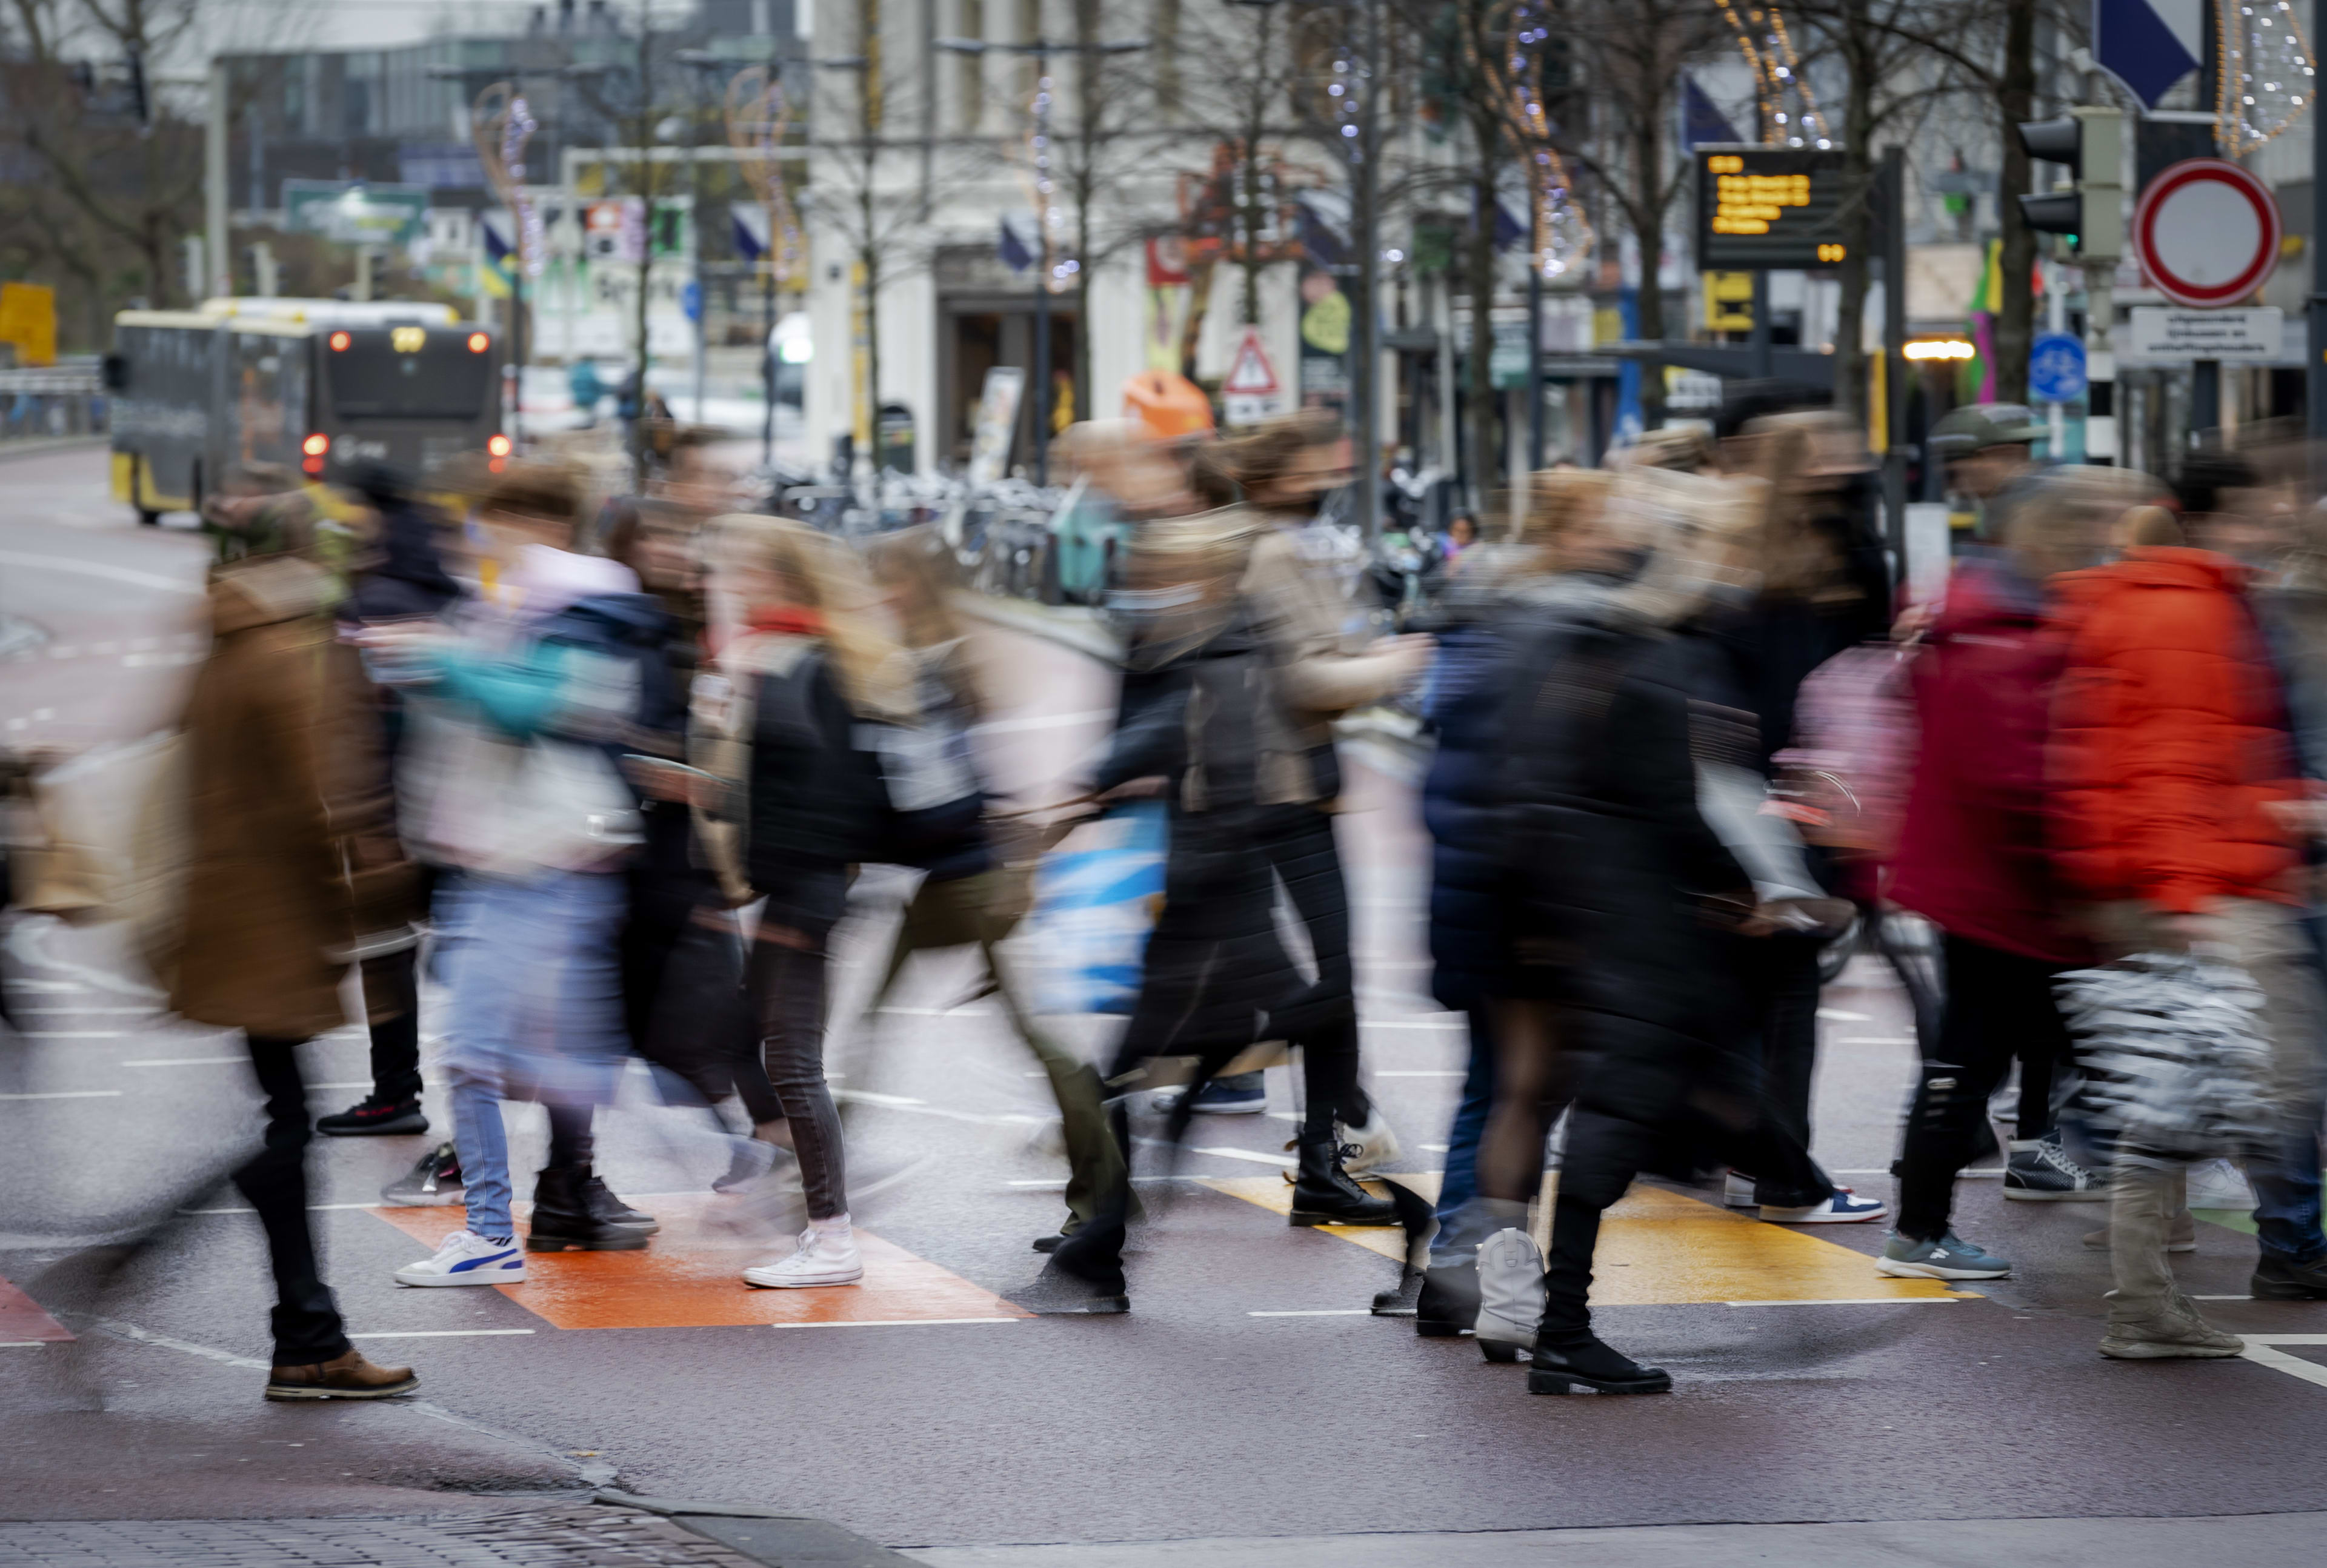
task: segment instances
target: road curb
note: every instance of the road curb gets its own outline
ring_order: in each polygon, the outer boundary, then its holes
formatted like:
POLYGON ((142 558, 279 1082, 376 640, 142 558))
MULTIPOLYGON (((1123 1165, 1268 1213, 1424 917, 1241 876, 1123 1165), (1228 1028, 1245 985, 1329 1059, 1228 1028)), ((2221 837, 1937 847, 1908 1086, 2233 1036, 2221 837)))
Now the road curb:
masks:
POLYGON ((38 437, 19 441, 0 443, 0 462, 14 458, 37 456, 57 453, 103 447, 110 443, 110 434, 98 434, 83 436, 38 437))
POLYGON ((692 1532, 771 1568, 798 1568, 813 1563, 818 1568, 920 1568, 914 1560, 825 1520, 751 1506, 696 1502, 638 1495, 602 1487, 594 1494, 594 1501, 658 1514, 692 1532))

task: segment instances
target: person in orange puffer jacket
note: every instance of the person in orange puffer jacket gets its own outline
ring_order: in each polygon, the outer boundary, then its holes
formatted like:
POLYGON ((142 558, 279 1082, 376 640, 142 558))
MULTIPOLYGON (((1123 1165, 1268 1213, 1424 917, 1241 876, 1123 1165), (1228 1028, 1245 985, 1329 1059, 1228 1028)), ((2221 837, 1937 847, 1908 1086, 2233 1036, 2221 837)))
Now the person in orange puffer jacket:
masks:
MULTIPOLYGON (((2246 591, 2249 571, 2226 555, 2162 544, 2131 548, 2118 562, 2056 578, 2070 653, 2052 713, 2048 774, 2051 842, 2061 879, 2085 901, 2084 921, 2105 957, 2209 944, 2246 967, 2266 997, 2261 1022, 2289 1074, 2294 1042, 2309 1041, 2319 1025, 2319 998, 2297 913, 2300 854, 2273 812, 2302 795, 2282 690, 2246 591)), ((2115 1279, 2102 1353, 2122 1358, 2237 1356, 2243 1342, 2207 1323, 2175 1286, 2165 1258, 2168 1230, 2184 1207, 2183 1171, 2118 1160, 2113 1176, 2109 1240, 2115 1279)))

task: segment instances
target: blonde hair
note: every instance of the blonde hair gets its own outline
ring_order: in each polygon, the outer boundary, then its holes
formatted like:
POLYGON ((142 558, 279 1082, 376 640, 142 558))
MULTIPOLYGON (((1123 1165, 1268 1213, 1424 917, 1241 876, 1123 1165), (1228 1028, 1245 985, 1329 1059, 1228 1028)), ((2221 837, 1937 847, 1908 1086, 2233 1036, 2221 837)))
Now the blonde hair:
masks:
POLYGON ((724 565, 756 567, 780 580, 787 601, 822 617, 824 639, 842 695, 860 715, 904 723, 919 721, 912 659, 884 628, 874 606, 875 596, 859 559, 841 543, 794 519, 741 512, 713 518, 714 558, 724 565))
POLYGON ((1615 472, 1606 470, 1546 470, 1534 472, 1528 477, 1524 504, 1512 536, 1512 542, 1528 548, 1549 549, 1577 526, 1593 520, 1604 507, 1615 483, 1615 472))
POLYGON ((868 546, 864 558, 874 583, 902 592, 895 620, 906 646, 921 656, 943 653, 942 663, 934 669, 958 704, 974 717, 985 710, 971 662, 959 648, 966 632, 952 601, 962 586, 959 565, 939 529, 926 525, 880 536, 868 546))

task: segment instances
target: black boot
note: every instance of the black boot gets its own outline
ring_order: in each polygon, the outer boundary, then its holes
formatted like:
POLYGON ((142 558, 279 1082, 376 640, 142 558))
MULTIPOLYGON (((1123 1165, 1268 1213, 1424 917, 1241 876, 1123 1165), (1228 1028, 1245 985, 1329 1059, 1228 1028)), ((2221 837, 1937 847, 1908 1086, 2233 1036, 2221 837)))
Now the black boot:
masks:
POLYGON ((1320 1135, 1304 1133, 1298 1143, 1298 1160, 1289 1222, 1295 1227, 1334 1225, 1361 1227, 1388 1227, 1399 1224, 1397 1204, 1388 1198, 1374 1198, 1341 1168, 1341 1149, 1331 1131, 1320 1135))
POLYGON ((1424 1274, 1416 1308, 1416 1330, 1419 1337, 1456 1337, 1474 1327, 1481 1299, 1479 1279, 1475 1261, 1429 1267, 1424 1274))
POLYGON ((528 1251, 602 1250, 639 1250, 649 1245, 648 1232, 635 1227, 608 1223, 592 1213, 584 1190, 585 1171, 576 1168, 547 1167, 538 1174, 526 1245, 528 1251))
POLYGON ((1531 1352, 1528 1385, 1529 1394, 1568 1394, 1579 1386, 1603 1394, 1630 1395, 1669 1392, 1673 1384, 1669 1374, 1659 1368, 1642 1367, 1599 1340, 1586 1330, 1579 1339, 1563 1335, 1556 1342, 1539 1335, 1531 1352))
POLYGON ((2327 1300, 2327 1256, 2304 1265, 2266 1255, 2259 1259, 2250 1280, 2250 1294, 2256 1300, 2327 1300))
POLYGON ((644 1234, 652 1235, 659 1231, 659 1222, 653 1216, 628 1205, 617 1196, 586 1166, 581 1171, 580 1189, 587 1213, 601 1224, 621 1226, 640 1230, 644 1234))

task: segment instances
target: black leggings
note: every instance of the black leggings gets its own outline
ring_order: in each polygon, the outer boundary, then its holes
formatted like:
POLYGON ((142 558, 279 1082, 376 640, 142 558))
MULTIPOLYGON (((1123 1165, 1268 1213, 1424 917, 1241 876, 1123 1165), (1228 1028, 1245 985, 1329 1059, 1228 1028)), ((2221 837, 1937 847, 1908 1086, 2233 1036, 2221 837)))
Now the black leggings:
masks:
POLYGON ((841 1122, 826 1078, 823 1048, 827 984, 827 959, 823 933, 795 932, 804 946, 794 947, 772 940, 764 932, 752 943, 745 985, 758 1024, 766 1072, 789 1126, 800 1168, 808 1218, 828 1219, 846 1213, 846 1173, 841 1122))
POLYGON ((1369 1120, 1371 1110, 1360 1079, 1360 1044, 1356 1018, 1350 904, 1331 815, 1310 805, 1284 805, 1265 808, 1260 818, 1260 847, 1304 924, 1318 974, 1316 981, 1288 1011, 1286 1034, 1302 1048, 1307 1102, 1304 1132, 1311 1135, 1330 1135, 1334 1118, 1354 1125, 1369 1120))
POLYGON ((1542 1000, 1505 1000, 1487 1003, 1496 1043, 1492 1097, 1480 1136, 1476 1167, 1476 1191, 1481 1198, 1532 1202, 1541 1190, 1547 1142, 1551 1129, 1572 1096, 1573 1060, 1563 1048, 1560 1016, 1555 1003, 1542 1000))
POLYGON ((296 1052, 303 1041, 247 1037, 247 1046, 257 1080, 266 1097, 266 1125, 262 1151, 232 1173, 233 1184, 257 1213, 267 1240, 277 1298, 271 1315, 276 1366, 310 1365, 336 1358, 350 1349, 331 1292, 322 1280, 307 1210, 308 1188, 303 1162, 311 1134, 305 1087, 296 1052))
POLYGON ((419 947, 417 944, 361 962, 368 991, 376 991, 383 1003, 394 1009, 394 1016, 369 1024, 369 1060, 374 1096, 384 1102, 399 1103, 418 1099, 422 1089, 418 981, 419 947))
POLYGON ((1923 1061, 1899 1166, 1897 1231, 1917 1241, 1939 1238, 1949 1231, 1955 1179, 1975 1151, 1988 1102, 2016 1055, 2023 1063, 2019 1130, 2023 1138, 2041 1136, 2051 1128, 2051 1097, 2055 1071, 2070 1059, 2072 1041, 2053 998, 2052 983, 2064 967, 1948 934, 1944 947, 1947 988, 1937 1057, 1923 1061))

